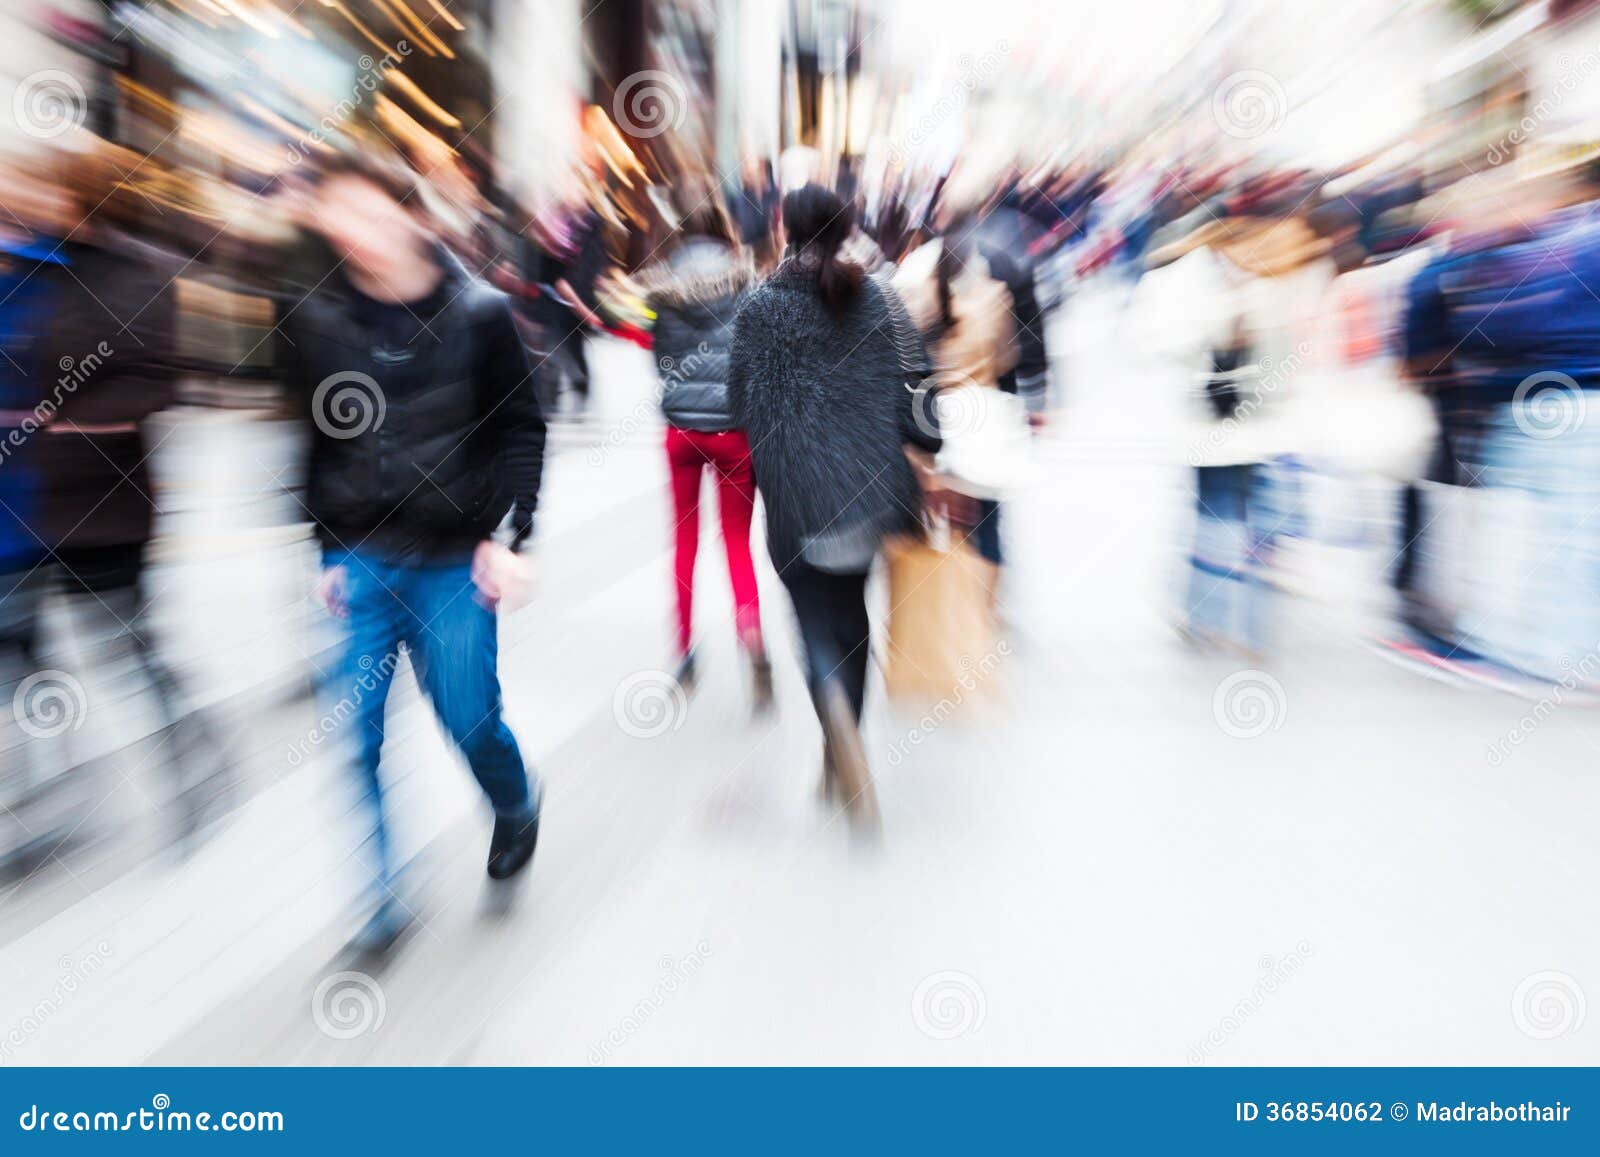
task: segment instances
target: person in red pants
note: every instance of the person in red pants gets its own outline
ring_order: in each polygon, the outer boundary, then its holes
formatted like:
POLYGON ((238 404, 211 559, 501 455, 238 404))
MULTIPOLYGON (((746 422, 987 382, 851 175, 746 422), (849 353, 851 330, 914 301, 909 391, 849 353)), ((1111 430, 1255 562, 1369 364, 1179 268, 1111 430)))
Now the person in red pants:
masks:
POLYGON ((750 531, 756 491, 749 444, 733 420, 728 402, 727 371, 736 307, 754 280, 753 263, 740 246, 728 216, 715 195, 683 195, 677 230, 665 259, 641 275, 648 307, 655 313, 654 345, 661 382, 675 526, 675 580, 677 613, 678 681, 688 691, 696 679, 693 622, 694 571, 700 536, 699 508, 702 479, 709 468, 715 478, 722 531, 735 605, 735 624, 739 640, 750 664, 758 710, 771 704, 771 673, 762 638, 758 591, 750 545, 750 531))

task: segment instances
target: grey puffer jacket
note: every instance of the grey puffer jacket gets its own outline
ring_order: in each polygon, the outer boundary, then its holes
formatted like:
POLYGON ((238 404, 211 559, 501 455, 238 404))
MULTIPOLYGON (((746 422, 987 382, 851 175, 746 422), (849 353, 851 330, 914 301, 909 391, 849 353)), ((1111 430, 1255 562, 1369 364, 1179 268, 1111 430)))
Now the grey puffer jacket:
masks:
POLYGON ((816 275, 791 258, 784 261, 764 284, 746 297, 737 315, 728 378, 732 413, 750 441, 754 472, 766 506, 769 552, 780 573, 798 558, 821 566, 811 552, 831 538, 852 542, 921 530, 921 491, 903 450, 908 443, 933 452, 941 445, 933 412, 913 390, 922 368, 914 331, 893 289, 876 278, 866 277, 857 297, 839 317, 830 313, 817 292, 816 275))
POLYGON ((691 237, 680 244, 668 257, 641 275, 641 284, 648 307, 655 313, 654 350, 662 384, 661 408, 668 424, 681 429, 711 432, 727 431, 737 426, 729 409, 727 385, 728 360, 733 336, 733 322, 740 300, 754 280, 753 265, 729 245, 711 238, 691 237))

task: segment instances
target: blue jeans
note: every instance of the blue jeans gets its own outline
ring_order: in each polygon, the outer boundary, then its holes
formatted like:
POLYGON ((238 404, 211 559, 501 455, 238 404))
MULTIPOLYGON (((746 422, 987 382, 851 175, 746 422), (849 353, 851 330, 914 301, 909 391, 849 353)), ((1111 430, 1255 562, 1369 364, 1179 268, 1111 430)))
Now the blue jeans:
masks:
POLYGON ((1263 468, 1247 465, 1203 466, 1196 468, 1196 501, 1197 513, 1186 603, 1188 627, 1244 646, 1253 651, 1263 651, 1266 641, 1269 593, 1264 573, 1276 520, 1268 520, 1263 468))
POLYGON ((400 566, 369 552, 355 551, 345 559, 350 636, 333 693, 344 696, 332 710, 331 718, 349 722, 355 738, 358 785, 370 814, 372 848, 382 884, 392 881, 394 868, 384 816, 379 771, 387 695, 403 648, 448 737, 463 755, 497 815, 522 816, 531 806, 529 779, 517 742, 502 717, 502 698, 497 672, 497 622, 495 614, 477 602, 468 562, 400 566))
POLYGON ((977 553, 985 560, 997 566, 1003 563, 1000 528, 1000 506, 996 500, 979 499, 976 505, 976 525, 971 535, 970 541, 977 553))
POLYGON ((1566 426, 1542 429, 1513 403, 1504 404, 1486 425, 1483 515, 1476 533, 1478 549, 1473 572, 1477 594, 1469 611, 1461 616, 1462 635, 1470 647, 1505 664, 1555 682, 1569 676, 1593 684, 1594 653, 1600 648, 1600 439, 1600 392, 1588 391, 1583 411, 1575 412, 1566 426))

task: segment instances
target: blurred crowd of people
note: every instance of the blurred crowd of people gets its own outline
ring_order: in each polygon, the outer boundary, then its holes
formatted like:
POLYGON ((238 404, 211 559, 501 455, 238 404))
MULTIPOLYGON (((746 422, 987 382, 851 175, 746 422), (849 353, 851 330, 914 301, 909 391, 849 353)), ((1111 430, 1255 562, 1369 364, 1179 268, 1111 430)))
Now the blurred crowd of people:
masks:
POLYGON ((1285 557, 1343 534, 1312 497, 1334 488, 1362 509, 1358 532, 1380 555, 1378 646, 1427 673, 1514 689, 1595 684, 1600 644, 1600 497, 1588 393, 1600 387, 1600 169, 1590 155, 1444 175, 1405 153, 1325 171, 1258 158, 1222 161, 1158 138, 1036 162, 876 164, 803 146, 747 161, 737 178, 679 156, 674 171, 648 171, 600 116, 565 196, 525 205, 499 182, 494 161, 463 147, 445 160, 358 123, 247 191, 248 213, 198 237, 179 190, 140 174, 146 158, 83 130, 0 166, 0 684, 16 706, 0 774, 0 860, 23 873, 59 848, 92 810, 62 718, 82 709, 81 685, 40 653, 50 614, 97 620, 97 655, 124 654, 156 705, 181 839, 193 839, 226 804, 237 759, 212 708, 195 708, 147 621, 150 547, 161 526, 151 417, 176 405, 238 404, 237 388, 301 421, 304 468, 286 485, 322 551, 318 599, 345 628, 342 656, 317 692, 347 729, 371 832, 373 907, 362 942, 386 949, 410 922, 386 833, 381 756, 388 686, 404 655, 496 815, 487 874, 509 881, 533 858, 542 807, 538 780, 502 716, 496 614, 524 601, 550 422, 583 419, 590 398, 590 343, 625 339, 653 350, 670 490, 676 684, 687 695, 697 682, 696 574, 703 478, 713 478, 739 639, 758 712, 772 709, 774 677, 757 580, 756 527, 798 618, 805 676, 824 739, 823 789, 863 831, 878 826, 870 763, 860 737, 873 651, 867 584, 881 572, 890 588, 889 692, 937 699, 1000 640, 1005 501, 1027 483, 1033 441, 1070 417, 1073 383, 1053 378, 1048 330, 1079 294, 1115 297, 1129 357, 1159 364, 1188 409, 1172 463, 1189 474, 1194 497, 1176 617, 1192 645, 1260 657, 1274 647, 1285 557), (231 254, 228 279, 202 273, 213 245, 231 254))
MULTIPOLYGON (((1361 531, 1380 548, 1392 592, 1392 626, 1381 642, 1395 657, 1439 674, 1538 694, 1582 664, 1581 684, 1590 685, 1597 637, 1590 612, 1595 556, 1587 528, 1592 471, 1585 454, 1587 394, 1595 386, 1587 350, 1600 319, 1593 290, 1593 209, 1600 169, 1582 155, 1529 171, 1498 170, 1443 183, 1413 168, 1377 174, 1264 173, 1223 186, 1168 170, 1130 230, 1144 276, 1131 307, 1140 342, 1191 369, 1194 424, 1187 452, 1195 471, 1196 527, 1184 627, 1191 641, 1261 653, 1269 646, 1274 569, 1290 539, 1336 539, 1309 495, 1315 478, 1370 504, 1361 531)), ((1090 259, 1118 260, 1120 234, 1090 259)))

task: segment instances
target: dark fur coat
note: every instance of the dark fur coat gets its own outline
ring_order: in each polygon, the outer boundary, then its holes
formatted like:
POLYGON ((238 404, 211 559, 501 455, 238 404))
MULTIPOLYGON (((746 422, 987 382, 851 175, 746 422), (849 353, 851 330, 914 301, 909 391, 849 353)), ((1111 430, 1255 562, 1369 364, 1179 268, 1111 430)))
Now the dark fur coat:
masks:
POLYGON ((921 529, 921 491, 902 449, 908 444, 934 451, 940 445, 931 408, 915 392, 925 362, 905 313, 890 286, 866 277, 855 299, 835 317, 819 297, 815 273, 791 258, 744 300, 737 314, 728 375, 729 397, 735 420, 749 438, 756 477, 767 511, 769 549, 780 574, 814 542, 834 536, 875 538, 921 529))

